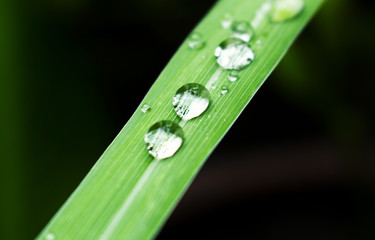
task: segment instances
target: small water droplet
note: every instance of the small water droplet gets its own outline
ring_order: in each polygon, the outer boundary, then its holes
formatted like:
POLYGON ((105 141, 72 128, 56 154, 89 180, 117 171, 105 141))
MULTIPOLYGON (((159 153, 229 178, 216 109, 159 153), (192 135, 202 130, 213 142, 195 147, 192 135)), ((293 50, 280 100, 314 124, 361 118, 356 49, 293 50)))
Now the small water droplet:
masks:
POLYGON ((221 22, 221 26, 225 29, 229 28, 232 24, 233 20, 232 16, 229 14, 227 13, 223 15, 221 22))
POLYGON ((238 80, 239 78, 239 72, 235 70, 233 70, 229 72, 228 75, 228 80, 232 82, 234 82, 238 80))
POLYGON ((151 127, 145 135, 144 140, 145 141, 150 154, 158 160, 168 158, 174 155, 181 146, 183 142, 184 134, 182 128, 177 124, 171 121, 167 120, 163 120, 158 122, 151 126, 151 127))
POLYGON ((222 68, 232 70, 241 70, 247 66, 253 61, 255 56, 253 51, 247 43, 239 39, 235 38, 230 38, 225 40, 217 47, 215 51, 215 55, 217 58, 217 62, 222 68))
POLYGON ((263 43, 262 40, 259 39, 254 43, 253 48, 254 50, 258 50, 262 47, 263 43))
POLYGON ((141 109, 142 112, 145 113, 149 111, 150 111, 151 107, 147 104, 144 104, 141 109))
POLYGON ((203 85, 195 83, 188 83, 179 88, 175 94, 173 98, 173 105, 177 115, 184 120, 189 120, 196 117, 200 115, 208 108, 210 100, 210 93, 203 85))
POLYGON ((275 0, 272 4, 270 15, 273 22, 281 22, 292 18, 298 15, 302 10, 304 6, 304 4, 303 0, 275 0))
POLYGON ((231 36, 234 38, 237 38, 242 40, 246 42, 249 42, 251 38, 254 34, 254 30, 250 24, 249 22, 245 21, 235 21, 237 22, 233 22, 232 25, 231 30, 232 28, 232 32, 231 36))
POLYGON ((55 240, 55 235, 52 233, 48 233, 45 238, 47 240, 55 240))
POLYGON ((225 86, 222 86, 220 93, 223 95, 227 94, 229 90, 227 85, 223 85, 225 86))
POLYGON ((192 49, 200 49, 204 47, 205 46, 205 42, 201 34, 197 32, 193 32, 188 38, 188 46, 192 49))

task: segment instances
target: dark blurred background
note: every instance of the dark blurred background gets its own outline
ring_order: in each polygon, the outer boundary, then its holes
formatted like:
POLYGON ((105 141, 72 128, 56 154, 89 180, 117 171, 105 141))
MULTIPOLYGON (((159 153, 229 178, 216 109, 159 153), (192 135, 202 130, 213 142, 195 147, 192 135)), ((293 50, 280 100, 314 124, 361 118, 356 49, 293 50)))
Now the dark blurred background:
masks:
MULTIPOLYGON (((210 158, 185 196, 159 235, 158 239, 300 239, 375 239, 375 200, 374 95, 375 91, 374 76, 374 2, 359 0, 329 0, 301 35, 277 69, 267 81, 210 158)), ((35 237, 78 185, 105 149, 130 117, 153 82, 187 35, 213 4, 215 0, 129 0, 125 1, 71 0, 2 0, 0 4, 0 146, 0 195, 0 239, 31 239, 35 237)))

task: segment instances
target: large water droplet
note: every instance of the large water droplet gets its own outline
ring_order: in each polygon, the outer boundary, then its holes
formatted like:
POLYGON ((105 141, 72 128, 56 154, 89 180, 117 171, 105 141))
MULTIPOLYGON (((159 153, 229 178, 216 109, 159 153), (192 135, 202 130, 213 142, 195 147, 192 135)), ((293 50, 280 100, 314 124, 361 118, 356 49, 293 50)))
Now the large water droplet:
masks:
POLYGON ((247 43, 239 39, 235 38, 229 38, 221 43, 215 50, 215 55, 217 58, 217 62, 222 68, 232 70, 240 70, 244 68, 250 64, 254 59, 254 53, 250 47, 247 43))
POLYGON ((233 20, 232 16, 230 14, 226 13, 227 14, 224 14, 222 19, 221 22, 221 26, 225 29, 229 28, 232 24, 233 20))
POLYGON ((158 160, 168 158, 174 155, 181 146, 183 142, 184 134, 182 128, 177 124, 171 121, 164 120, 154 124, 148 131, 145 135, 144 140, 145 141, 150 154, 158 160))
POLYGON ((292 18, 299 14, 302 10, 304 6, 304 4, 303 0, 275 0, 272 4, 271 11, 270 15, 273 22, 281 22, 292 18))
POLYGON ((193 32, 188 38, 188 46, 192 49, 200 49, 204 47, 205 43, 205 42, 201 34, 197 32, 193 32))
POLYGON ((228 80, 232 82, 234 82, 238 80, 239 78, 239 72, 235 70, 233 70, 229 72, 228 75, 228 80))
POLYGON ((232 28, 232 32, 231 36, 234 38, 237 38, 242 40, 246 42, 249 42, 254 33, 254 29, 252 27, 249 22, 243 21, 235 21, 237 22, 233 22, 232 25, 231 30, 232 28))
POLYGON ((149 111, 150 111, 151 107, 147 104, 144 104, 141 109, 142 112, 145 113, 149 111))
POLYGON ((173 98, 173 103, 174 109, 179 117, 185 120, 188 120, 197 117, 203 113, 208 107, 210 102, 210 93, 203 85, 195 83, 188 83, 179 88, 175 94, 173 98))

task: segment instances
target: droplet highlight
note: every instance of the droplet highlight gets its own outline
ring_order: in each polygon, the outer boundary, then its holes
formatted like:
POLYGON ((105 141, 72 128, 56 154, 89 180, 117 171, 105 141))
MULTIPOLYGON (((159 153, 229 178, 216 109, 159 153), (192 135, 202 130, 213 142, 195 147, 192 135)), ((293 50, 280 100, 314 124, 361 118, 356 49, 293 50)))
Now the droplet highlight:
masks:
POLYGON ((254 30, 248 21, 236 21, 234 23, 233 21, 231 28, 232 32, 231 37, 240 39, 246 42, 249 42, 251 38, 254 34, 254 30))
POLYGON ((223 85, 225 86, 222 86, 221 91, 220 90, 221 95, 224 95, 228 93, 229 89, 227 85, 223 85))
POLYGON ((231 15, 227 13, 225 14, 224 14, 222 18, 221 23, 222 28, 227 29, 232 25, 233 19, 231 15))
POLYGON ((155 159, 159 160, 171 157, 176 153, 183 143, 184 135, 182 128, 177 124, 171 121, 167 120, 163 120, 158 122, 151 126, 147 133, 145 135, 144 140, 147 146, 148 151, 150 155, 152 155, 155 159))
POLYGON ((142 112, 145 113, 151 110, 151 108, 148 104, 144 104, 141 109, 142 112))
POLYGON ((173 98, 173 106, 175 111, 178 116, 184 120, 189 120, 196 117, 200 116, 208 107, 210 102, 210 93, 203 85, 195 83, 188 83, 179 88, 175 94, 173 98))
POLYGON ((299 14, 303 9, 304 8, 304 4, 303 0, 274 0, 272 4, 270 13, 271 21, 276 22, 281 22, 293 18, 299 14))
POLYGON ((52 233, 48 233, 45 237, 46 240, 55 240, 55 235, 52 233))
POLYGON ((200 49, 204 47, 205 46, 205 42, 202 35, 201 34, 197 32, 193 32, 188 38, 188 46, 192 49, 200 49))
POLYGON ((234 38, 230 38, 225 40, 217 47, 215 51, 215 55, 217 58, 217 62, 222 68, 230 70, 241 70, 249 65, 253 61, 255 56, 253 51, 248 44, 248 43, 240 39, 234 38))
POLYGON ((235 70, 233 70, 229 72, 228 75, 228 80, 232 82, 234 82, 238 80, 239 78, 239 72, 235 70))

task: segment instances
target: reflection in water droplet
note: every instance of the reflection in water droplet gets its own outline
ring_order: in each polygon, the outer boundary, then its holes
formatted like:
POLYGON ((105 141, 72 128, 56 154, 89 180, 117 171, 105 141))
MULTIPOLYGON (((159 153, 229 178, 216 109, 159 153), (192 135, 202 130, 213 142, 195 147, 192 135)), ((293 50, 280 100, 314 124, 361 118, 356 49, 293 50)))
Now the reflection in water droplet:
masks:
POLYGON ((232 70, 240 70, 244 68, 250 64, 254 59, 254 54, 252 50, 249 45, 245 42, 239 39, 235 38, 230 38, 225 40, 217 47, 215 51, 215 55, 217 58, 217 62, 222 68, 232 70))
POLYGON ((55 240, 55 235, 52 233, 48 233, 45 238, 47 240, 55 240))
POLYGON ((184 134, 182 128, 177 124, 171 121, 164 120, 154 124, 148 131, 145 135, 144 140, 145 141, 150 154, 158 160, 168 158, 174 155, 181 146, 183 142, 184 134))
POLYGON ((145 113, 149 111, 150 111, 151 107, 147 104, 144 104, 141 109, 142 112, 145 113))
POLYGON ((200 49, 204 47, 205 43, 205 42, 201 34, 197 32, 193 32, 188 38, 188 46, 192 49, 200 49))
POLYGON ((223 95, 227 94, 229 90, 227 85, 223 85, 225 86, 222 86, 221 90, 221 94, 223 95))
POLYGON ((292 18, 298 15, 302 10, 304 6, 304 4, 303 0, 275 0, 272 4, 271 11, 270 15, 273 22, 281 22, 292 18))
POLYGON ((231 28, 232 30, 232 34, 230 35, 234 38, 237 38, 242 40, 246 42, 249 42, 254 33, 254 31, 252 27, 249 22, 243 21, 234 22, 233 23, 231 28))
POLYGON ((233 20, 232 16, 230 14, 226 13, 227 14, 224 14, 222 19, 221 22, 221 26, 225 29, 229 28, 232 24, 233 20))
POLYGON ((228 75, 228 80, 232 82, 234 82, 238 80, 239 78, 239 72, 235 70, 233 70, 229 72, 228 75))
POLYGON ((208 90, 202 85, 195 83, 188 83, 177 90, 173 98, 173 103, 174 109, 179 117, 184 120, 188 120, 199 116, 208 108, 210 100, 210 94, 208 90))

